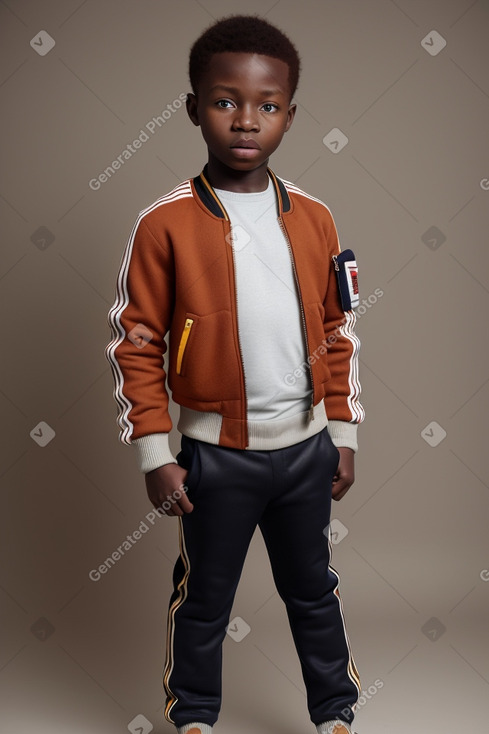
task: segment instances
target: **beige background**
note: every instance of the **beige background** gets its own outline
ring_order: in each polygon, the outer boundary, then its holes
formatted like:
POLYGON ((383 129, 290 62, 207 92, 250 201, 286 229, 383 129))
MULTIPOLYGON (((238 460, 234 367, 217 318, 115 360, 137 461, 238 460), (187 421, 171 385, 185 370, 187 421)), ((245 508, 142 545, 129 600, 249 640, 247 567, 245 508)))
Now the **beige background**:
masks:
MULTIPOLYGON (((361 377, 367 420, 361 428, 355 487, 333 511, 343 538, 334 547, 334 565, 340 572, 349 633, 366 695, 355 722, 359 734, 461 731, 486 731, 489 675, 487 618, 489 588, 487 424, 488 392, 487 356, 489 163, 487 136, 489 117, 489 3, 485 0, 302 0, 248 0, 245 11, 259 12, 291 34, 304 59, 296 121, 271 163, 274 171, 330 204, 344 245, 357 253, 364 299, 380 287, 384 294, 360 317, 361 377), (334 154, 322 140, 335 127, 350 141, 334 154)), ((138 212, 183 179, 198 173, 205 161, 205 145, 181 108, 97 191, 88 185, 137 137, 144 126, 189 88, 185 72, 189 45, 214 18, 244 9, 242 3, 216 0, 142 1, 10 1, 0 3, 2 138, 0 206, 3 225, 0 277, 3 348, 1 387, 1 594, 4 637, 0 654, 0 718, 2 731, 75 734, 173 731, 163 719, 161 678, 166 612, 177 545, 176 519, 161 518, 104 577, 95 582, 88 576, 137 528, 151 509, 131 449, 118 444, 111 376, 103 354, 109 335, 106 319, 122 251, 138 212), (56 434, 44 448, 35 442, 50 436, 43 420, 56 434)), ((283 606, 274 588, 262 538, 255 534, 232 612, 252 629, 239 643, 227 635, 224 647, 224 702, 216 733, 312 734, 301 677, 283 606)))

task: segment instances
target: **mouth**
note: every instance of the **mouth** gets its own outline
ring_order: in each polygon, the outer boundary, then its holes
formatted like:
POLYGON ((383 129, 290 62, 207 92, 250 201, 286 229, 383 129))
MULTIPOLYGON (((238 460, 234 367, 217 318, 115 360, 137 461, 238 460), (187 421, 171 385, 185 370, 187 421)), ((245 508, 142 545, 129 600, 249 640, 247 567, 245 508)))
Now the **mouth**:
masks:
POLYGON ((260 150, 260 147, 257 142, 252 139, 246 139, 242 138, 230 147, 236 149, 245 149, 260 150))

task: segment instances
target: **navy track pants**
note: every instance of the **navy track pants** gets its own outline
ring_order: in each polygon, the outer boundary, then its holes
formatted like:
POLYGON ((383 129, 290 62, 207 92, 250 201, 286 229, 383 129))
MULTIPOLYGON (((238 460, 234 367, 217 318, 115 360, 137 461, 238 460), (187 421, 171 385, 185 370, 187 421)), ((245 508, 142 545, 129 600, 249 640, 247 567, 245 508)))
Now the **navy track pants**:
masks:
POLYGON ((196 721, 213 725, 217 720, 221 705, 222 647, 236 591, 249 545, 258 523, 266 545, 277 590, 285 604, 292 634, 301 665, 311 720, 314 724, 338 718, 348 722, 353 720, 353 707, 360 693, 360 681, 349 646, 338 588, 339 576, 329 564, 330 550, 327 534, 323 532, 330 520, 332 479, 338 466, 339 454, 325 427, 321 432, 293 446, 270 451, 240 450, 217 446, 183 436, 177 462, 189 471, 186 480, 188 497, 194 505, 193 511, 178 518, 179 526, 180 554, 174 567, 173 588, 168 611, 166 657, 163 680, 166 695, 165 718, 177 726, 196 721))

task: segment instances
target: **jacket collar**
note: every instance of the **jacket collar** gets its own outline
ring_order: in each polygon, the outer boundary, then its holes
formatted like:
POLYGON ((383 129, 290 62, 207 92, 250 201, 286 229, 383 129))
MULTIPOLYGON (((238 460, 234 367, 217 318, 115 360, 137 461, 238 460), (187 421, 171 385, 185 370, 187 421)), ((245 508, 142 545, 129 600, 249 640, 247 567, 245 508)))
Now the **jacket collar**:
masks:
MULTIPOLYGON (((207 175, 208 167, 206 163, 200 175, 194 178, 193 181, 196 192, 203 205, 214 215, 225 220, 229 220, 229 217, 224 206, 217 195, 214 189, 209 182, 207 175)), ((267 168, 267 172, 273 183, 276 192, 277 214, 279 217, 290 210, 290 201, 288 193, 281 179, 276 176, 270 168, 267 168)))

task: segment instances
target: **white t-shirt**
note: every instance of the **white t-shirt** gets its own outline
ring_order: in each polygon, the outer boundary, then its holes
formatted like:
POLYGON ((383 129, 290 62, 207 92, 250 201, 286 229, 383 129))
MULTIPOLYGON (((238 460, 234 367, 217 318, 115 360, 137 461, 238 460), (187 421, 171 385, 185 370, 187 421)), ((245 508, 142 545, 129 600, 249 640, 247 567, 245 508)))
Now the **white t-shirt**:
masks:
POLYGON ((282 419, 308 410, 311 398, 311 389, 308 372, 303 370, 302 376, 291 385, 287 384, 284 378, 305 362, 307 353, 301 319, 299 300, 288 245, 278 222, 275 190, 271 178, 264 192, 239 193, 215 189, 231 220, 237 294, 238 329, 244 368, 249 421, 282 419))

